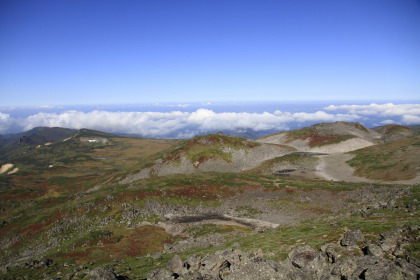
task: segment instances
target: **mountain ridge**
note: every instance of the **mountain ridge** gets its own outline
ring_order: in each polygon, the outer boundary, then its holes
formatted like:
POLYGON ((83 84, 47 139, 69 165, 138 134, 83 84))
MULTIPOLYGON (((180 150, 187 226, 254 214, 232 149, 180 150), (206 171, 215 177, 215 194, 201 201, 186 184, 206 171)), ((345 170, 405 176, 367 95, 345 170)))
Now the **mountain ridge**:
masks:
MULTIPOLYGON (((194 137, 188 140, 163 140, 130 138, 84 129, 69 137, 48 143, 18 145, 0 165, 13 164, 12 168, 0 174, 0 271, 5 279, 173 279, 300 279, 355 279, 363 274, 366 279, 417 279, 420 275, 419 232, 420 186, 409 176, 418 176, 419 133, 398 140, 386 139, 379 132, 371 133, 353 123, 319 124, 313 128, 292 132, 298 137, 314 134, 331 135, 331 127, 350 127, 360 134, 347 139, 317 138, 325 141, 320 147, 326 148, 353 140, 371 141, 371 146, 346 152, 323 153, 301 150, 288 145, 296 139, 284 144, 263 143, 249 139, 230 137, 220 133, 194 137)), ((309 139, 300 140, 309 148, 309 139)))

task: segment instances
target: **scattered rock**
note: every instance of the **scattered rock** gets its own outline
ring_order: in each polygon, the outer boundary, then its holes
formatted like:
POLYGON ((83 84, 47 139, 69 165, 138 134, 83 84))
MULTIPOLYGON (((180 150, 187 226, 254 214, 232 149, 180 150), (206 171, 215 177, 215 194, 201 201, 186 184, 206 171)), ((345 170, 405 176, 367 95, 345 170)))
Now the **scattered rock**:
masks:
POLYGON ((357 245, 359 241, 364 241, 364 236, 361 232, 360 230, 352 230, 354 231, 349 231, 345 233, 341 241, 341 245, 344 246, 353 246, 357 245))
POLYGON ((320 258, 320 254, 318 253, 309 246, 308 245, 304 245, 297 248, 289 253, 288 257, 292 263, 292 264, 298 268, 310 268, 312 269, 316 267, 318 263, 320 258))
POLYGON ((180 273, 183 267, 183 264, 181 258, 177 255, 175 255, 172 259, 172 260, 167 263, 167 268, 174 273, 180 273))
POLYGON ((90 280, 116 280, 117 278, 112 268, 105 268, 98 266, 89 272, 88 275, 90 280))
POLYGON ((148 275, 147 279, 150 280, 165 280, 172 279, 172 273, 166 269, 157 269, 149 272, 148 275))
POLYGON ((366 255, 371 256, 382 257, 383 253, 383 251, 381 247, 375 244, 370 244, 364 248, 364 251, 366 255))

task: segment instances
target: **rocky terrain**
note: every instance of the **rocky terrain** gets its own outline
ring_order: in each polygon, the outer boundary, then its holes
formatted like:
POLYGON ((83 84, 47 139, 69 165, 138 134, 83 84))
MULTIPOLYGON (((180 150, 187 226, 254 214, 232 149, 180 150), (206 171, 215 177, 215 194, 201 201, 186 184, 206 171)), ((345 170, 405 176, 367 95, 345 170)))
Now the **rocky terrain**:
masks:
POLYGON ((127 177, 120 183, 129 183, 136 180, 147 178, 153 176, 165 176, 175 174, 189 174, 207 172, 240 172, 252 168, 265 161, 274 157, 279 157, 291 153, 294 149, 289 147, 269 144, 261 144, 247 139, 225 136, 222 134, 212 134, 205 136, 198 136, 176 148, 174 153, 168 154, 164 154, 159 158, 149 167, 143 168, 137 173, 127 177))
POLYGON ((320 124, 297 131, 270 135, 257 141, 218 134, 195 137, 189 140, 152 140, 125 138, 94 131, 82 130, 71 136, 33 146, 28 143, 20 145, 18 150, 9 150, 2 165, 10 171, 10 164, 19 169, 16 173, 3 172, 0 177, 0 278, 9 279, 420 279, 420 239, 419 228, 420 186, 417 182, 419 169, 418 157, 420 141, 416 132, 400 127, 371 130, 356 123, 320 124))
POLYGON ((318 124, 298 130, 282 132, 271 135, 268 135, 258 139, 259 142, 266 143, 281 144, 293 147, 300 151, 308 152, 327 153, 342 153, 370 146, 375 144, 382 138, 381 134, 358 123, 335 122, 337 123, 322 123, 318 124))

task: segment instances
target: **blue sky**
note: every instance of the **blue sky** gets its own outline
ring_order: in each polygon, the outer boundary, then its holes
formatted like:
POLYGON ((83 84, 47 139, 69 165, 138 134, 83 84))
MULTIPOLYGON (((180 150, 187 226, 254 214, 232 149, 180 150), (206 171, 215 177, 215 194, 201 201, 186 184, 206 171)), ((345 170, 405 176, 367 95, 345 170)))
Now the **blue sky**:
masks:
POLYGON ((0 0, 0 106, 125 104, 163 102, 197 102, 321 100, 395 100, 420 100, 420 1, 416 0, 270 1, 171 1, 153 0, 144 1, 86 0, 57 1, 31 0, 0 0))

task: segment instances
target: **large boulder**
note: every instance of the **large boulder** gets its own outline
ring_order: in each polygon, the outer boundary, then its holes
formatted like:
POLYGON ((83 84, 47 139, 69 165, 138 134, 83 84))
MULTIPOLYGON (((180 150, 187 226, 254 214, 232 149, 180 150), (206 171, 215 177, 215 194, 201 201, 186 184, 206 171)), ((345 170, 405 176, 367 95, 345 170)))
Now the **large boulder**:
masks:
POLYGON ((90 271, 88 274, 89 279, 92 280, 116 280, 117 278, 112 268, 104 268, 100 266, 98 266, 90 271))
POLYGON ((317 252, 309 246, 306 245, 298 247, 290 252, 288 256, 289 259, 295 267, 299 268, 316 269, 325 262, 319 252, 317 252))
POLYGON ((382 257, 383 253, 383 251, 381 247, 375 244, 370 244, 364 248, 364 253, 369 256, 371 256, 382 257))
POLYGON ((178 255, 175 255, 167 264, 167 268, 172 272, 178 274, 182 271, 183 267, 183 263, 181 259, 178 255))
MULTIPOLYGON (((314 279, 321 279, 323 275, 327 274, 329 273, 329 269, 325 259, 325 255, 321 252, 316 251, 307 245, 303 245, 296 248, 289 253, 288 257, 288 261, 290 261, 293 266, 298 269, 294 269, 294 274, 299 273, 297 274, 312 275, 314 279)), ((290 274, 288 275, 293 278, 290 274)))
POLYGON ((149 271, 147 279, 150 280, 169 280, 174 278, 172 278, 172 274, 169 270, 165 269, 155 269, 157 270, 149 271))
POLYGON ((334 265, 334 270, 333 268, 332 274, 338 276, 342 279, 362 279, 379 280, 404 279, 403 274, 401 268, 397 266, 392 262, 383 258, 372 256, 363 256, 361 257, 353 257, 347 258, 342 262, 334 265))
POLYGON ((363 241, 364 241, 364 236, 360 230, 352 230, 354 231, 349 231, 345 233, 341 241, 341 245, 344 246, 354 246, 358 244, 358 242, 363 241))

